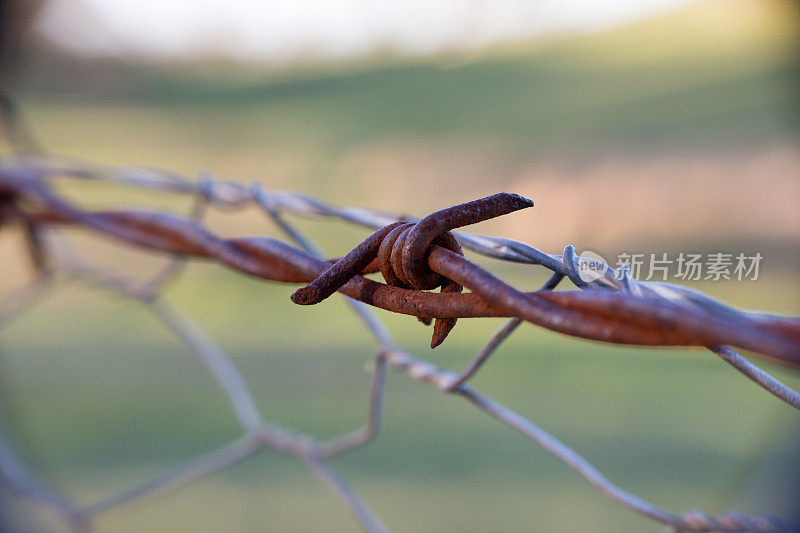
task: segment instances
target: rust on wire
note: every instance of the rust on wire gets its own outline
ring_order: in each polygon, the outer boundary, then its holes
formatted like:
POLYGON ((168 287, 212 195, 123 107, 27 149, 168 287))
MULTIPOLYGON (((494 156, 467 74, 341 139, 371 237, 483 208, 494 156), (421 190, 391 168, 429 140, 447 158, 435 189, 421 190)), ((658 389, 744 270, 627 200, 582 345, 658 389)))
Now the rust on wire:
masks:
MULTIPOLYGON (((338 290, 376 258, 383 277, 388 286, 424 290, 441 287, 441 293, 450 294, 462 292, 463 286, 457 282, 432 270, 427 264, 429 247, 434 244, 463 256, 462 249, 450 230, 486 220, 532 206, 533 201, 515 194, 499 193, 494 195, 455 206, 435 212, 414 223, 397 222, 383 227, 371 235, 307 286, 297 290, 291 297, 294 302, 303 305, 318 303, 338 290)), ((457 317, 436 317, 430 348, 440 345, 456 324, 457 317)), ((419 319, 425 323, 430 320, 430 316, 418 315, 419 319)))
MULTIPOLYGON (((22 164, 0 165, 0 224, 19 221, 27 233, 29 253, 36 264, 49 268, 51 248, 43 238, 50 225, 69 224, 151 250, 172 254, 173 260, 155 278, 141 283, 71 260, 60 266, 62 271, 140 301, 196 353, 223 388, 246 433, 243 437, 96 503, 81 506, 32 477, 0 433, 0 474, 18 493, 33 498, 63 517, 74 531, 87 531, 95 516, 148 495, 159 494, 246 458, 264 446, 297 456, 342 499, 367 531, 386 531, 384 524, 324 460, 364 445, 380 430, 386 366, 445 392, 461 396, 477 408, 541 445, 614 501, 675 531, 790 531, 793 526, 771 515, 747 516, 731 511, 715 516, 692 510, 676 516, 618 487, 581 456, 529 420, 477 392, 468 381, 522 320, 569 335, 622 344, 705 346, 773 395, 800 411, 799 395, 725 345, 744 347, 790 364, 799 364, 800 321, 736 310, 685 288, 657 283, 640 283, 623 272, 620 278, 609 274, 591 283, 579 278, 576 250, 568 245, 561 256, 550 256, 518 241, 468 234, 454 235, 451 230, 533 205, 528 199, 504 193, 435 212, 415 223, 378 211, 336 207, 313 198, 287 193, 269 194, 260 187, 204 179, 195 185, 170 172, 123 168, 109 179, 142 187, 196 194, 199 202, 189 219, 162 213, 139 211, 86 211, 70 203, 52 189, 47 178, 62 175, 91 179, 108 179, 104 170, 28 160, 22 164), (159 298, 163 285, 180 270, 180 263, 188 257, 209 258, 231 268, 265 280, 309 284, 292 295, 295 303, 314 304, 338 291, 354 299, 393 312, 412 315, 425 322, 435 319, 432 347, 441 342, 459 318, 487 316, 513 317, 458 375, 397 349, 383 325, 360 302, 351 302, 381 346, 375 359, 368 420, 361 429, 324 441, 277 427, 264 421, 243 378, 229 357, 198 327, 159 298), (324 261, 315 245, 280 217, 279 208, 309 215, 335 217, 378 230, 342 258, 324 261), (224 240, 204 228, 198 220, 205 202, 237 208, 254 200, 301 249, 265 236, 224 240), (507 260, 537 264, 554 272, 537 292, 521 292, 465 258, 461 246, 507 260), (584 292, 550 292, 566 276, 584 292), (385 284, 363 277, 381 271, 385 284)), ((15 296, 0 314, 0 322, 19 312, 53 283, 48 270, 43 270, 37 282, 15 296)))
MULTIPOLYGON (((263 279, 291 283, 312 282, 292 296, 296 303, 313 304, 338 290, 347 296, 389 311, 431 319, 449 319, 496 316, 514 317, 564 334, 610 343, 656 346, 737 346, 795 365, 800 365, 800 320, 768 315, 740 312, 721 304, 699 305, 690 299, 680 300, 604 290, 528 293, 519 291, 464 257, 455 239, 447 237, 449 229, 531 206, 529 199, 503 193, 439 211, 415 223, 394 223, 380 229, 335 263, 322 260, 279 240, 262 237, 225 239, 215 236, 196 221, 162 213, 139 211, 87 212, 55 194, 39 174, 0 171, 0 194, 14 198, 18 206, 11 214, 34 226, 51 223, 79 225, 138 246, 175 255, 211 258, 235 269, 263 279), (388 284, 372 281, 359 274, 374 269, 375 259, 388 284), (441 283, 443 291, 436 293, 409 287, 433 288, 441 283), (389 235, 396 240, 381 251, 381 246, 389 235), (460 293, 461 286, 471 289, 469 293, 460 293)), ((432 345, 439 344, 455 322, 442 320, 436 326, 432 345)))

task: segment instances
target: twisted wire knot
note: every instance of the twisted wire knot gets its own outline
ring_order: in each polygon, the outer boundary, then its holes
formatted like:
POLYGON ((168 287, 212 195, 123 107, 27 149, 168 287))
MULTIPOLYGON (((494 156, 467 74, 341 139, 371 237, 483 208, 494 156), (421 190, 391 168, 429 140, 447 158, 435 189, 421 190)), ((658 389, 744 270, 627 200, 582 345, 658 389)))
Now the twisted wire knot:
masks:
MULTIPOLYGON (((316 304, 334 293, 353 277, 362 273, 375 260, 384 279, 389 286, 421 290, 429 290, 441 287, 441 292, 461 292, 464 287, 430 269, 427 259, 432 247, 440 246, 463 256, 461 247, 450 230, 475 223, 533 206, 533 201, 515 194, 499 193, 494 195, 455 206, 432 213, 415 223, 405 221, 393 223, 376 231, 308 285, 296 291, 291 298, 293 302, 303 305, 316 304)), ((435 318, 431 347, 435 348, 443 341, 456 324, 456 318, 417 316, 423 323, 430 324, 430 318, 435 318)))
MULTIPOLYGON (((419 290, 430 290, 438 287, 457 286, 454 282, 431 270, 427 263, 426 258, 432 246, 437 245, 448 249, 462 256, 463 251, 460 245, 451 232, 446 230, 436 235, 431 236, 431 231, 419 236, 420 232, 415 231, 418 223, 402 222, 393 227, 381 241, 377 255, 378 266, 383 277, 388 285, 419 290)), ((450 292, 460 292, 460 290, 450 290, 450 292)))

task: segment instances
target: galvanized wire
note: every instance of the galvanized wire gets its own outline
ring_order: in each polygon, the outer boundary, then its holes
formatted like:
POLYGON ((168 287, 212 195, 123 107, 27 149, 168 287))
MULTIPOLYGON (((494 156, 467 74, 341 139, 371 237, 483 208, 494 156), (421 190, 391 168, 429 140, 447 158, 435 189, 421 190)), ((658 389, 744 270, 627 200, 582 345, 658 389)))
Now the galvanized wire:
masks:
MULTIPOLYGON (((583 457, 531 421, 476 391, 469 383, 503 341, 527 318, 514 315, 487 343, 459 375, 399 349, 381 321, 365 303, 347 299, 378 343, 368 399, 368 417, 363 427, 325 441, 294 432, 265 421, 241 375, 227 353, 188 317, 170 305, 162 295, 163 286, 178 275, 189 253, 177 253, 168 246, 195 246, 207 236, 197 223, 207 203, 233 210, 256 204, 301 250, 282 245, 281 250, 307 262, 306 272, 290 262, 286 281, 309 281, 330 266, 319 247, 290 223, 283 214, 334 218, 377 230, 401 219, 395 214, 369 209, 334 206, 317 199, 293 193, 269 191, 259 184, 248 185, 217 180, 206 174, 196 181, 168 171, 127 167, 112 168, 49 157, 24 156, 0 162, 0 193, 5 193, 6 219, 32 224, 41 232, 31 247, 40 247, 48 263, 32 284, 4 300, 0 313, 0 326, 36 302, 50 287, 74 278, 100 286, 140 303, 191 349, 223 388, 244 432, 240 438, 179 465, 143 483, 89 504, 78 504, 64 494, 40 482, 28 472, 6 438, 0 438, 0 469, 9 488, 51 510, 75 531, 89 531, 94 517, 144 498, 152 498, 217 471, 265 449, 293 455, 338 496, 367 531, 386 531, 386 527, 327 460, 365 445, 380 431, 383 411, 387 367, 446 392, 460 396, 485 413, 541 445, 612 500, 641 515, 679 531, 789 531, 796 527, 772 515, 746 516, 732 511, 715 516, 693 510, 677 516, 615 485, 583 457), (194 195, 198 200, 189 220, 171 219, 167 222, 150 217, 82 212, 72 207, 48 186, 53 179, 62 177, 109 181, 154 190, 194 195), (171 251, 173 259, 150 280, 135 280, 92 265, 65 245, 68 238, 51 225, 65 220, 143 245, 142 236, 131 237, 135 222, 149 231, 156 222, 162 232, 146 234, 155 248, 171 251), (38 217, 31 215, 25 202, 33 203, 38 217)), ((519 241, 465 233, 454 233, 463 247, 481 254, 515 262, 540 265, 552 271, 551 277, 536 294, 544 298, 565 277, 592 296, 596 293, 622 295, 613 302, 645 298, 648 305, 702 313, 720 323, 769 328, 777 335, 796 326, 791 320, 734 309, 694 291, 668 283, 642 282, 608 268, 600 278, 587 282, 578 275, 575 249, 568 245, 562 254, 547 254, 519 241)), ((726 345, 707 346, 750 379, 794 408, 800 409, 800 396, 726 345)), ((242 241, 232 241, 242 255, 239 262, 250 260, 261 250, 242 241)), ((439 263, 462 265, 447 262, 449 256, 439 252, 439 263)), ((209 237, 212 248, 222 242, 209 237)))

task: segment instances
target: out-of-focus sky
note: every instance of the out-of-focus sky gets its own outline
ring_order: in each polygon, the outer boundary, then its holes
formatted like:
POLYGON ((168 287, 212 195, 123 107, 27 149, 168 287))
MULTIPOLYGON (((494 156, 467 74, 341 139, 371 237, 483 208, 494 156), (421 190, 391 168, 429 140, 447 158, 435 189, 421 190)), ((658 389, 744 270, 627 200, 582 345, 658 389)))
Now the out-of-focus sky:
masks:
POLYGON ((243 60, 283 61, 310 56, 337 58, 357 56, 387 48, 405 54, 429 54, 445 49, 470 49, 501 41, 564 31, 594 31, 681 8, 697 0, 610 0, 599 2, 592 0, 342 0, 334 1, 304 0, 50 0, 39 20, 39 29, 53 41, 71 50, 89 55, 127 55, 153 57, 225 56, 243 60))

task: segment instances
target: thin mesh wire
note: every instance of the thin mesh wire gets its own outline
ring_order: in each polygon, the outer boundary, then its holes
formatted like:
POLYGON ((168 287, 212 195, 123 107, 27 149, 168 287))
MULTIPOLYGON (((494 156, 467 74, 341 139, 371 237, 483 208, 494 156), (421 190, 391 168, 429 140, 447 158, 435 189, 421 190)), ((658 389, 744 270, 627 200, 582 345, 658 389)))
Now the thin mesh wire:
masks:
MULTIPOLYGON (((39 238, 54 263, 29 285, 5 297, 0 308, 0 327, 34 304, 56 285, 75 278, 102 287, 140 303, 193 351, 225 392, 242 429, 242 436, 217 449, 179 464, 147 481, 89 504, 79 504, 67 495, 38 481, 23 464, 5 436, 0 434, 0 470, 9 489, 50 509, 74 531, 91 531, 93 518, 141 499, 156 497, 242 460, 265 448, 295 456, 346 505, 366 531, 388 530, 348 482, 331 467, 327 460, 365 445, 380 431, 387 369, 392 369, 449 394, 460 396, 481 411, 517 431, 546 449, 612 500, 675 531, 791 531, 796 527, 773 515, 745 516, 732 510, 715 516, 694 510, 675 515, 615 485, 583 457, 530 420, 476 391, 469 382, 506 338, 522 323, 515 317, 494 334, 461 373, 451 372, 401 349, 372 310, 362 302, 346 299, 377 343, 370 388, 368 418, 360 429, 326 440, 284 429, 264 419, 243 377, 226 352, 188 316, 168 303, 161 290, 180 273, 186 257, 174 257, 150 280, 133 279, 88 263, 71 245, 68 237, 50 226, 39 238)), ((322 250, 283 216, 288 213, 309 217, 328 217, 374 229, 399 220, 398 215, 370 209, 333 206, 318 199, 292 193, 269 191, 257 183, 247 185, 216 180, 206 173, 196 181, 168 171, 130 167, 105 167, 50 157, 20 157, 0 163, 0 172, 25 171, 54 178, 59 176, 116 182, 157 191, 192 194, 197 200, 190 216, 199 220, 210 203, 233 211, 255 204, 300 248, 322 259, 322 250)), ((570 245, 561 256, 546 254, 526 244, 508 239, 456 232, 463 247, 498 259, 544 266, 554 273, 541 290, 552 290, 565 276, 581 288, 602 288, 688 302, 725 317, 742 313, 689 289, 665 283, 641 282, 608 268, 604 277, 588 283, 578 276, 574 267, 578 258, 570 245)), ((710 349, 750 379, 791 406, 800 409, 800 396, 727 346, 715 346, 710 349)))

